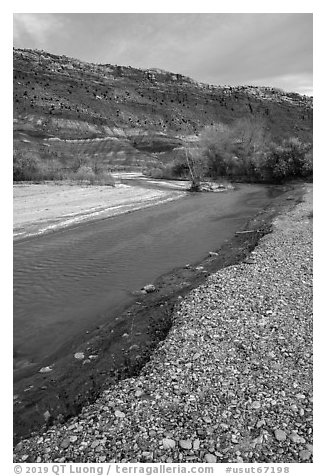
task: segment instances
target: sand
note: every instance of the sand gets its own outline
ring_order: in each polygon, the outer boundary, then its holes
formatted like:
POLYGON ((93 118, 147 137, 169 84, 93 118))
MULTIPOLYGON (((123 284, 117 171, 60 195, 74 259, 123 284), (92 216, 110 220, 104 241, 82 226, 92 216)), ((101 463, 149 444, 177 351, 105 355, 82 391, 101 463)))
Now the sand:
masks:
POLYGON ((15 240, 49 232, 90 220, 115 216, 180 198, 185 192, 171 189, 161 190, 139 186, 132 186, 119 183, 114 187, 97 185, 81 185, 58 182, 37 184, 15 184, 13 194, 13 228, 15 240))

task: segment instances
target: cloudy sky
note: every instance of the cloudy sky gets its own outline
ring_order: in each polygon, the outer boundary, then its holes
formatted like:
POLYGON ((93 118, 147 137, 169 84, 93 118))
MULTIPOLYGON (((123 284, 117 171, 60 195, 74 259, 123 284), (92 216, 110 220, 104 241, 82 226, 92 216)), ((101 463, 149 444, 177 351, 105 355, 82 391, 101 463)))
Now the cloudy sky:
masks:
POLYGON ((42 49, 55 54, 62 54, 90 62, 126 65, 142 68, 159 68, 189 76, 200 82, 219 85, 253 85, 272 86, 305 94, 312 95, 312 66, 313 15, 308 13, 135 13, 14 13, 14 46, 20 48, 33 48, 42 49))

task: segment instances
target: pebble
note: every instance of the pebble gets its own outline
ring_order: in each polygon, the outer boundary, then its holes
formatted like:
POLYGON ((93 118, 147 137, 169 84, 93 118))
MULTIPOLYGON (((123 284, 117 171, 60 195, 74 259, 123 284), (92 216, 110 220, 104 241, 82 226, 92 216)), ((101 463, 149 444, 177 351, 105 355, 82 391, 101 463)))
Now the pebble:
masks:
POLYGON ((199 439, 195 439, 193 443, 193 448, 196 452, 199 448, 200 446, 200 441, 199 439))
POLYGON ((179 442, 179 446, 183 449, 189 450, 192 449, 192 441, 190 440, 180 440, 179 442))
POLYGON ((64 438, 66 439, 63 439, 60 446, 61 446, 61 448, 65 449, 69 447, 70 443, 70 439, 68 438, 64 438))
POLYGON ((216 463, 217 459, 216 456, 210 453, 206 453, 208 454, 205 454, 204 458, 205 462, 210 463, 216 463))
POLYGON ((304 461, 309 460, 312 454, 311 453, 309 450, 301 450, 299 454, 300 459, 304 461))
POLYGON ((260 420, 256 423, 256 427, 259 428, 260 428, 265 425, 265 421, 264 420, 260 420))
POLYGON ((149 285, 145 285, 143 288, 143 290, 147 291, 146 292, 146 293, 150 293, 155 291, 156 289, 154 285, 152 284, 147 284, 149 285))
POLYGON ((255 443, 259 445, 261 445, 263 442, 263 435, 258 436, 255 440, 255 443))
POLYGON ((285 441, 287 437, 286 433, 283 430, 277 429, 274 432, 275 438, 279 441, 285 441))
POLYGON ((17 452, 21 451, 23 447, 23 443, 21 442, 19 442, 15 447, 15 451, 17 452))
POLYGON ((260 409, 261 405, 259 401, 254 401, 251 406, 252 406, 253 409, 260 409))
POLYGON ((164 438, 162 442, 163 444, 163 448, 166 449, 174 449, 176 445, 176 442, 173 440, 169 438, 164 438))
POLYGON ((203 419, 204 422, 209 424, 210 422, 211 424, 212 420, 210 417, 204 416, 203 419))
POLYGON ((303 394, 300 394, 300 393, 296 395, 296 398, 299 399, 304 399, 307 397, 303 394))
POLYGON ((294 432, 293 431, 289 437, 292 442, 297 443, 303 443, 305 442, 304 438, 303 438, 296 433, 294 432))
POLYGON ((85 357, 83 352, 78 352, 74 354, 74 358, 78 360, 83 360, 84 358, 85 357))
POLYGON ((53 367, 47 366, 46 367, 42 367, 39 371, 39 373, 48 373, 54 370, 51 368, 53 367))

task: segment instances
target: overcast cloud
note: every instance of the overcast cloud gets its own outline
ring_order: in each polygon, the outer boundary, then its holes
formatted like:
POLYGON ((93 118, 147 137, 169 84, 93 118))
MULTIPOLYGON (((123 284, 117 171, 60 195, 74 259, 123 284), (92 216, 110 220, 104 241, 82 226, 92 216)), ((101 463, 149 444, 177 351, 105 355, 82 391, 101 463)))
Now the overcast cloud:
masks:
POLYGON ((302 13, 256 13, 234 14, 204 13, 158 14, 140 13, 130 14, 96 13, 78 14, 20 13, 14 15, 14 46, 21 48, 33 48, 42 49, 55 54, 62 54, 90 62, 126 65, 143 68, 159 68, 189 76, 200 82, 219 85, 255 85, 279 87, 287 91, 294 91, 304 94, 312 95, 313 24, 312 14, 302 13))

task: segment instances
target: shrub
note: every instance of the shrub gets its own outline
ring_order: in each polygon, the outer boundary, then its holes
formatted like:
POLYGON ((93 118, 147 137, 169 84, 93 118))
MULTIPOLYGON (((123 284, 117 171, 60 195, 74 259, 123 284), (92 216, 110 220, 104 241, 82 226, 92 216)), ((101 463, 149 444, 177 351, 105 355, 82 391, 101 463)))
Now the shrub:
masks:
POLYGON ((66 172, 61 162, 57 159, 46 159, 48 160, 43 160, 40 165, 40 175, 42 180, 62 180, 66 178, 66 172))
POLYGON ((28 151, 15 151, 13 159, 13 181, 23 181, 40 180, 41 172, 41 163, 40 159, 34 152, 28 151))
POLYGON ((178 179, 182 177, 188 177, 189 173, 189 168, 186 162, 186 159, 184 154, 181 156, 180 154, 170 162, 163 164, 162 163, 153 167, 148 168, 143 171, 144 174, 156 179, 167 179, 169 180, 178 179))
POLYGON ((209 126, 204 129, 200 136, 200 146, 202 147, 204 156, 207 158, 208 173, 213 179, 221 176, 232 176, 242 174, 244 173, 243 161, 240 152, 239 139, 235 138, 235 133, 232 127, 221 124, 216 124, 213 126, 209 126))
POLYGON ((267 182, 282 182, 289 174, 289 168, 288 163, 281 147, 273 143, 270 150, 260 157, 256 172, 257 178, 267 182))
POLYGON ((71 168, 74 173, 77 173, 80 168, 85 165, 89 165, 88 162, 88 158, 84 156, 80 155, 79 155, 74 158, 71 168))
POLYGON ((242 177, 251 180, 270 182, 282 182, 288 179, 310 177, 312 173, 312 148, 310 144, 304 144, 297 138, 290 138, 285 140, 280 144, 273 143, 260 120, 253 118, 246 118, 235 121, 232 126, 226 126, 222 124, 206 127, 200 135, 199 142, 207 162, 209 175, 214 178, 221 176, 238 178, 242 177))
MULTIPOLYGON (((95 160, 95 161, 92 166, 92 168, 94 172, 97 176, 101 176, 102 175, 106 172, 104 164, 98 160, 95 160)), ((90 165, 89 163, 86 165, 90 165)))
POLYGON ((312 177, 313 173, 313 154, 312 147, 310 150, 306 152, 304 156, 304 160, 302 164, 302 176, 306 178, 307 177, 312 177))
POLYGON ((313 166, 312 163, 312 152, 311 145, 302 143, 299 139, 294 138, 283 140, 282 145, 271 144, 270 148, 264 156, 259 164, 260 174, 263 180, 277 182, 297 178, 305 178, 312 175, 313 166))
POLYGON ((188 176, 189 172, 189 169, 187 164, 185 158, 181 159, 178 158, 173 161, 171 165, 171 171, 174 177, 177 178, 184 177, 188 176))
POLYGON ((96 183, 103 185, 115 187, 115 180, 113 176, 110 173, 106 172, 108 173, 102 172, 104 173, 98 174, 96 176, 96 183))
POLYGON ((157 167, 154 167, 148 170, 148 175, 153 178, 156 179, 162 179, 163 177, 163 171, 162 169, 157 167))
POLYGON ((81 165, 75 174, 75 179, 81 182, 86 181, 87 181, 92 184, 94 183, 95 179, 95 174, 91 167, 86 165, 81 165))
POLYGON ((52 156, 42 160, 36 151, 15 150, 13 160, 13 177, 14 181, 31 181, 54 180, 62 180, 67 179, 80 181, 81 182, 86 181, 91 184, 98 183, 105 185, 115 186, 115 182, 114 177, 109 173, 103 163, 99 161, 92 163, 90 159, 82 158, 76 158, 73 162, 71 167, 67 167, 64 161, 52 156))

